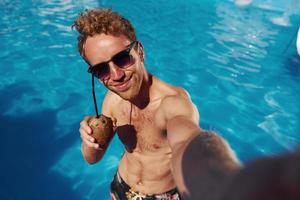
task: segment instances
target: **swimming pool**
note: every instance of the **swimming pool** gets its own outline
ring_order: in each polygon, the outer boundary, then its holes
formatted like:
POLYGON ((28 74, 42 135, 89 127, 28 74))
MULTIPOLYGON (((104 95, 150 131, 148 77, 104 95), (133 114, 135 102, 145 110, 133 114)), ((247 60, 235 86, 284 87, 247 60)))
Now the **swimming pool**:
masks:
MULTIPOLYGON (((1 142, 0 146, 2 161, 0 166, 1 174, 0 199, 108 199, 108 185, 124 148, 116 137, 102 162, 92 166, 87 165, 82 159, 80 150, 79 123, 83 115, 94 115, 89 76, 84 62, 80 58, 76 49, 76 32, 70 28, 78 13, 86 8, 102 6, 111 7, 131 20, 136 27, 138 36, 145 48, 147 69, 161 79, 188 90, 201 115, 200 126, 217 131, 230 142, 241 160, 245 162, 264 155, 272 155, 291 150, 300 142, 300 60, 296 53, 294 37, 300 24, 299 0, 255 1, 248 7, 240 7, 230 0, 219 1, 197 0, 152 1, 143 2, 136 0, 115 1, 69 0, 47 0, 17 1, 1 0, 0 5, 0 13, 3 18, 0 22, 1 54, 0 80, 1 142)), ((96 89, 99 102, 106 90, 99 84, 96 89)))

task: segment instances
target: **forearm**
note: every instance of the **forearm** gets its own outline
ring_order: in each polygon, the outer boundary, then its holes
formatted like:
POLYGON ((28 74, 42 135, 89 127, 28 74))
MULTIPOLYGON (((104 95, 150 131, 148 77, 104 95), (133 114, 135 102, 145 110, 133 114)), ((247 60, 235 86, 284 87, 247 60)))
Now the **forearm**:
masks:
POLYGON ((200 132, 197 136, 188 141, 184 144, 180 144, 177 148, 174 149, 173 154, 172 167, 175 181, 179 190, 186 199, 206 199, 215 195, 217 195, 222 183, 228 175, 239 169, 240 165, 234 154, 232 152, 228 144, 219 136, 213 133, 208 133, 200 132))
POLYGON ((182 170, 183 167, 182 164, 183 155, 190 141, 186 141, 185 143, 181 143, 177 145, 172 150, 172 168, 171 166, 173 176, 177 187, 182 195, 185 196, 189 196, 189 190, 185 182, 185 178, 183 173, 182 170))
POLYGON ((97 162, 101 159, 104 154, 105 150, 95 149, 91 147, 89 147, 83 142, 81 146, 82 153, 84 158, 89 164, 93 164, 97 162))

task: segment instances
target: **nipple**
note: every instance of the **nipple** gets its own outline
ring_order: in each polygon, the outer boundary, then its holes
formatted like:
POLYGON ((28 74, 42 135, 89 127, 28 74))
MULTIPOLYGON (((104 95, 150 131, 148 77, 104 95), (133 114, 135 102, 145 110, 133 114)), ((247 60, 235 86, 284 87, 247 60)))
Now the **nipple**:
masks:
POLYGON ((142 185, 142 183, 143 182, 139 181, 138 180, 137 185, 142 185))

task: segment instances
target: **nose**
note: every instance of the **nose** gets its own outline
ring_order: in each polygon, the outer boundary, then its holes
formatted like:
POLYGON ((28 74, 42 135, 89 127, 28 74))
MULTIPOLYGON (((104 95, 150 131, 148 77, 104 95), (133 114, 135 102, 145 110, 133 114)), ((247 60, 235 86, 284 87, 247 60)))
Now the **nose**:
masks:
POLYGON ((124 70, 123 70, 118 67, 112 62, 109 63, 110 69, 110 75, 111 79, 115 81, 119 80, 123 78, 125 74, 124 70))

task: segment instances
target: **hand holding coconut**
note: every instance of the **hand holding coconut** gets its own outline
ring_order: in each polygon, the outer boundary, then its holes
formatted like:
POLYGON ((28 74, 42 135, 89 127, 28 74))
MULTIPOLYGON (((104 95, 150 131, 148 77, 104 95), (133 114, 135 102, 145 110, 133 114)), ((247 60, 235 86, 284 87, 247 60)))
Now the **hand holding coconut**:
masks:
POLYGON ((106 149, 114 134, 114 129, 115 119, 114 121, 110 118, 104 115, 100 115, 97 117, 87 116, 81 121, 79 130, 81 137, 83 141, 88 147, 93 148, 99 150, 104 150, 106 149))

